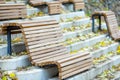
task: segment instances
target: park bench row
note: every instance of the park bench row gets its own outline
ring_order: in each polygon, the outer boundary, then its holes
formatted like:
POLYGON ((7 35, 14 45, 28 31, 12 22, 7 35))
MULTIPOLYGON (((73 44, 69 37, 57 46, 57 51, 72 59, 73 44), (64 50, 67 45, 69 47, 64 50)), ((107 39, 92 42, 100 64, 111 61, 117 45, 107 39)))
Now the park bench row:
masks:
MULTIPOLYGON (((74 9, 75 11, 84 9, 84 4, 83 0, 64 0, 54 1, 48 2, 41 0, 29 0, 29 2, 32 6, 36 7, 37 6, 44 5, 48 5, 48 8, 51 10, 58 10, 58 12, 59 14, 61 9, 59 8, 61 8, 61 4, 64 3, 73 3, 74 7, 74 9), (50 6, 55 6, 53 7, 50 6), (53 5, 53 3, 54 3, 54 4, 53 5), (59 4, 58 5, 58 3, 59 3, 59 4), (58 8, 58 6, 59 6, 59 7, 58 8)), ((49 12, 50 14, 52 13, 50 12, 49 12)))
MULTIPOLYGON (((26 7, 24 4, 20 4, 16 3, 14 4, 0 4, 0 20, 4 20, 8 19, 6 20, 11 19, 24 18, 28 15, 27 14, 26 10, 27 12, 26 7)), ((61 3, 57 1, 53 1, 55 2, 48 2, 47 5, 48 3, 48 8, 49 14, 57 14, 61 13, 61 3)), ((79 5, 79 2, 78 4, 74 4, 76 5, 76 9, 78 9, 79 5)))
MULTIPOLYGON (((92 58, 89 52, 81 52, 74 54, 69 54, 67 50, 63 43, 63 37, 61 29, 58 22, 56 20, 50 19, 46 19, 48 20, 33 20, 21 21, 13 23, 4 23, 0 26, 2 27, 1 33, 3 34, 7 34, 9 39, 10 39, 10 34, 14 33, 20 33, 15 31, 18 30, 23 34, 24 40, 28 54, 30 58, 32 64, 36 66, 40 66, 43 67, 49 65, 57 65, 59 74, 59 78, 60 80, 65 79, 72 76, 87 70, 91 68, 92 66, 92 58), (12 33, 9 33, 10 32, 12 33)), ((9 43, 10 45, 10 42, 9 43)))
MULTIPOLYGON (((62 3, 61 5, 62 2, 60 1, 56 1, 46 2, 39 0, 29 0, 29 3, 34 7, 38 7, 39 9, 40 5, 47 5, 48 6, 48 10, 49 14, 57 14, 61 13, 61 11, 62 5, 61 7, 62 3)), ((77 11, 75 10, 80 10, 84 9, 84 2, 81 0, 72 0, 68 2, 72 2, 74 5, 74 10, 77 11)), ((14 6, 14 4, 11 5, 7 4, 4 3, 6 2, 4 0, 0 0, 0 4, 2 5, 3 3, 5 7, 5 5, 6 5, 6 8, 8 5, 14 7, 16 6, 17 3, 16 2, 14 6)), ((3 6, 0 6, 0 8, 1 7, 3 6)), ((63 2, 64 2, 64 1, 63 0, 63 2)), ((12 8, 11 7, 11 9, 12 9, 12 8)))

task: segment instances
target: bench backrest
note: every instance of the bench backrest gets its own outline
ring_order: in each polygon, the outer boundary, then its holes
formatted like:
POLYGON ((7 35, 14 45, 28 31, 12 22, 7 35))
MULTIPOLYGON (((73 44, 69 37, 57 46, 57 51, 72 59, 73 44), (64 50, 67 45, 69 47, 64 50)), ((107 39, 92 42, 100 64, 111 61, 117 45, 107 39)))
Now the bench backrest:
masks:
POLYGON ((58 24, 59 23, 55 21, 57 20, 50 19, 48 20, 33 20, 11 23, 4 23, 2 27, 2 32, 6 32, 6 29, 7 27, 15 29, 16 26, 16 29, 21 29, 23 35, 27 50, 29 54, 32 64, 34 64, 36 66, 43 66, 47 65, 56 64, 58 68, 59 74, 59 78, 60 80, 65 79, 69 77, 84 71, 90 69, 92 66, 92 59, 91 55, 87 52, 83 53, 83 52, 76 54, 69 54, 65 46, 64 48, 61 30, 58 24), (19 26, 20 28, 17 27, 19 26))
MULTIPOLYGON (((18 26, 22 26, 22 28, 21 29, 25 39, 25 44, 27 45, 26 48, 31 58, 32 63, 40 62, 44 61, 45 62, 46 60, 55 56, 59 56, 64 55, 67 53, 67 49, 64 47, 63 42, 61 28, 59 26, 58 22, 55 20, 49 19, 51 20, 47 20, 39 21, 41 20, 35 21, 31 21, 17 22, 21 25, 15 24, 4 24, 4 26, 13 26, 11 27, 18 26)), ((3 27, 2 28, 2 32, 6 32, 5 30, 7 29, 3 27)))
POLYGON ((111 14, 110 14, 106 16, 106 20, 108 25, 108 27, 110 34, 113 38, 120 36, 119 31, 117 20, 115 15, 114 12, 111 11, 111 14))
POLYGON ((120 39, 120 32, 118 26, 117 20, 114 12, 110 11, 96 11, 96 13, 95 11, 93 15, 99 15, 104 16, 105 20, 109 33, 114 40, 116 40, 120 39))
POLYGON ((0 4, 0 20, 13 19, 21 18, 25 18, 27 14, 26 10, 26 6, 23 4, 0 4))
POLYGON ((29 52, 32 60, 33 62, 34 63, 44 61, 53 56, 57 56, 64 55, 66 51, 64 50, 66 50, 64 46, 63 47, 62 39, 62 35, 61 30, 58 24, 59 23, 54 20, 49 20, 47 21, 41 21, 37 23, 32 22, 28 24, 25 24, 26 27, 29 26, 27 27, 31 26, 31 28, 24 28, 24 34, 26 35, 26 39, 28 43, 27 45, 28 45, 29 52))

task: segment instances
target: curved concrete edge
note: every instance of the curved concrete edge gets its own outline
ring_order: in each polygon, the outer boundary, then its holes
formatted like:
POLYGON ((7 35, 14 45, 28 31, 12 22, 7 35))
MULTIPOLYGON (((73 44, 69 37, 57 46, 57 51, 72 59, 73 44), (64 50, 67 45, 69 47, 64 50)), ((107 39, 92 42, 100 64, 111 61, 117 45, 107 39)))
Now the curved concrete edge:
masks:
POLYGON ((56 76, 58 72, 57 67, 52 67, 47 69, 43 68, 39 68, 33 69, 27 71, 23 71, 17 72, 16 73, 18 80, 47 80, 52 77, 56 76))
MULTIPOLYGON (((79 34, 84 34, 82 35, 92 32, 91 29, 92 28, 85 28, 87 29, 77 31, 75 32, 68 32, 63 34, 64 40, 66 40, 66 39, 75 37, 79 34)), ((97 29, 97 28, 96 27, 96 29, 97 29)))
MULTIPOLYGON (((92 32, 92 29, 91 28, 88 28, 80 30, 73 32, 68 32, 63 34, 64 40, 66 40, 66 39, 75 37, 79 34, 86 34, 92 32)), ((96 25, 95 30, 98 30, 98 27, 96 25)), ((104 25, 103 23, 102 27, 106 27, 105 23, 104 25)))
POLYGON ((79 42, 72 44, 71 43, 71 47, 72 51, 76 50, 80 50, 79 49, 87 46, 91 46, 98 42, 99 42, 107 36, 105 35, 99 35, 101 36, 94 37, 90 39, 84 40, 86 41, 79 42))
MULTIPOLYGON (((19 53, 25 51, 26 49, 24 42, 20 42, 12 44, 12 51, 16 53, 19 53)), ((2 44, 4 45, 0 46, 0 56, 7 56, 8 55, 7 52, 7 44, 2 44)))
POLYGON ((30 64, 30 62, 27 55, 22 55, 24 56, 20 56, 14 57, 11 59, 0 60, 0 68, 3 70, 13 70, 18 68, 19 67, 23 67, 31 65, 30 64))
POLYGON ((91 52, 93 58, 97 57, 101 57, 100 56, 105 54, 111 51, 116 51, 119 44, 120 43, 116 43, 109 45, 106 47, 104 47, 100 49, 93 52, 91 52))
POLYGON ((60 23, 61 28, 68 28, 73 26, 71 25, 78 26, 83 25, 89 23, 90 22, 90 18, 86 18, 78 20, 71 22, 64 22, 60 23))

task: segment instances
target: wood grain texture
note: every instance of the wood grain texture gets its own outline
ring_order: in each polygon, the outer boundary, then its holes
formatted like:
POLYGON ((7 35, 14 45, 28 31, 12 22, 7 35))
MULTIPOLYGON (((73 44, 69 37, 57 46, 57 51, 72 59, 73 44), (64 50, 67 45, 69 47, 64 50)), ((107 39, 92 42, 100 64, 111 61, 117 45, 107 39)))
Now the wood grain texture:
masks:
POLYGON ((27 16, 26 7, 24 4, 0 4, 0 20, 6 20, 11 19, 24 18, 27 16))
MULTIPOLYGON (((21 22, 9 23, 3 23, 1 27, 1 32, 4 34, 6 34, 7 30, 6 32, 7 27, 12 27, 10 28, 16 27, 17 30, 22 32, 24 39, 27 51, 30 58, 32 64, 36 66, 44 66, 53 64, 57 65, 59 73, 59 80, 65 79, 71 76, 75 75, 91 68, 92 66, 92 60, 91 55, 87 52, 80 52, 77 54, 69 54, 66 47, 63 44, 63 38, 61 30, 57 21, 50 19, 51 20, 47 20, 33 21, 35 20, 21 22), (19 25, 19 29, 18 27, 19 25)), ((14 28, 13 30, 15 30, 14 28)))
POLYGON ((61 3, 58 1, 53 1, 55 2, 50 2, 46 3, 48 4, 48 10, 49 14, 57 14, 61 13, 61 3))
POLYGON ((108 27, 109 33, 114 40, 120 40, 120 29, 119 31, 117 20, 114 12, 110 11, 98 11, 96 12, 92 15, 97 14, 99 14, 105 17, 105 20, 108 27))
POLYGON ((80 2, 74 2, 74 6, 75 10, 81 10, 85 8, 85 4, 80 2))

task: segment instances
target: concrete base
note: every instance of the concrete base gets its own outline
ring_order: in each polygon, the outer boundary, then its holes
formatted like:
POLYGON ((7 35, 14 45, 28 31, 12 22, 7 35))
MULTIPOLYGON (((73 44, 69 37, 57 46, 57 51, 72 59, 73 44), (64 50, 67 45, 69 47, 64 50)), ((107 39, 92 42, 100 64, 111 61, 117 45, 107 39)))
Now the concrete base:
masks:
POLYGON ((0 60, 0 69, 3 70, 13 70, 19 68, 17 67, 22 67, 29 66, 30 65, 30 61, 28 60, 28 56, 26 55, 22 56, 14 57, 11 59, 0 60))
POLYGON ((16 72, 18 80, 48 80, 48 79, 57 75, 58 71, 56 67, 50 67, 52 68, 45 69, 43 68, 33 69, 26 71, 24 71, 16 72))

